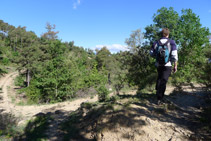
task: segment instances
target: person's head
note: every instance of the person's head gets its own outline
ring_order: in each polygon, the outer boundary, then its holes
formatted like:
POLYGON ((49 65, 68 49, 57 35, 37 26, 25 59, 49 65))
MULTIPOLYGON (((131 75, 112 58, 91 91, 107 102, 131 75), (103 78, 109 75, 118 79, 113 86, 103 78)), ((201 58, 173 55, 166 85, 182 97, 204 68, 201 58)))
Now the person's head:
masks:
POLYGON ((161 32, 163 37, 167 37, 168 39, 170 32, 168 28, 163 28, 161 32))

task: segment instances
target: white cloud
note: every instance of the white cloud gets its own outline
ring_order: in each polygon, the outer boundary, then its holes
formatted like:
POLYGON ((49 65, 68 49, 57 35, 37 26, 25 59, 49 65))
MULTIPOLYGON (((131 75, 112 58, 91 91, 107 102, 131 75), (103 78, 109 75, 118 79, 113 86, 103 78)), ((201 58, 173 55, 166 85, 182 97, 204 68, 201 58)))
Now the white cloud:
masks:
POLYGON ((111 45, 96 45, 95 49, 100 49, 104 47, 106 47, 111 53, 115 53, 120 51, 124 51, 128 50, 127 46, 119 44, 113 44, 111 45))
POLYGON ((73 9, 77 9, 77 7, 81 4, 81 0, 78 0, 74 2, 73 5, 73 9))

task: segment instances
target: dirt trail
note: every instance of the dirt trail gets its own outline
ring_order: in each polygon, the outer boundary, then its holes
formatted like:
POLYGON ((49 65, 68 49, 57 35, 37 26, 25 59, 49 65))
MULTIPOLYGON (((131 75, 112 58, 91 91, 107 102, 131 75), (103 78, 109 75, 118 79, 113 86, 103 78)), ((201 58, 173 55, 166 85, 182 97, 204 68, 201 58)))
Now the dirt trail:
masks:
POLYGON ((8 92, 8 88, 12 86, 14 82, 14 78, 18 75, 18 72, 13 72, 6 75, 0 79, 0 88, 2 88, 2 93, 0 93, 0 109, 4 110, 2 111, 4 112, 13 114, 16 117, 20 118, 20 120, 19 124, 23 124, 24 123, 28 120, 32 118, 33 116, 39 114, 37 113, 41 113, 54 112, 60 110, 68 112, 71 111, 73 111, 79 108, 81 103, 86 102, 92 102, 97 101, 97 96, 91 99, 92 98, 83 98, 72 101, 63 102, 55 104, 41 105, 32 105, 20 106, 13 103, 10 97, 10 93, 8 92))
MULTIPOLYGON (((141 101, 132 102, 129 107, 117 112, 105 113, 95 119, 94 120, 98 122, 93 123, 93 119, 87 119, 83 122, 78 124, 87 125, 80 131, 85 131, 82 138, 90 139, 94 136, 98 136, 98 140, 103 140, 107 141, 116 140, 161 141, 159 140, 168 141, 172 141, 197 140, 197 138, 191 138, 197 130, 195 124, 198 124, 195 120, 201 112, 201 107, 204 103, 203 98, 204 94, 199 92, 201 88, 198 86, 199 89, 193 89, 189 87, 184 87, 182 94, 180 91, 173 93, 175 87, 167 87, 166 93, 166 97, 171 103, 160 106, 156 105, 155 97, 145 94, 141 95, 141 97, 135 97, 138 96, 135 91, 126 94, 120 95, 120 105, 124 105, 131 98, 137 98, 141 101), (102 129, 101 133, 95 133, 91 131, 102 129), (146 103, 144 104, 142 100, 145 98, 146 103), (96 129, 92 128, 96 125, 96 129)), ((97 95, 93 98, 83 98, 72 101, 69 101, 55 104, 43 105, 35 105, 17 106, 11 99, 11 90, 8 93, 9 87, 13 86, 14 78, 18 75, 17 71, 6 75, 0 79, 0 88, 2 88, 2 92, 0 94, 0 108, 3 112, 10 113, 21 119, 18 125, 26 123, 26 121, 40 114, 48 115, 52 118, 48 121, 49 124, 48 129, 44 131, 47 136, 47 140, 53 141, 62 140, 62 135, 59 126, 63 123, 68 120, 70 113, 77 110, 83 102, 93 102, 97 101, 97 95)))
MULTIPOLYGON (((111 107, 111 105, 107 105, 107 108, 105 105, 93 107, 96 114, 92 113, 92 111, 88 112, 84 112, 86 116, 82 116, 79 123, 76 122, 74 127, 81 132, 74 136, 67 136, 73 131, 65 129, 66 134, 65 137, 74 140, 88 140, 115 141, 119 140, 124 141, 178 141, 201 140, 209 140, 207 133, 199 132, 201 128, 200 115, 201 114, 203 105, 206 105, 205 98, 207 96, 207 92, 203 92, 202 86, 196 85, 195 88, 188 87, 184 86, 182 91, 173 90, 175 89, 169 85, 165 96, 166 102, 161 105, 157 105, 156 96, 148 93, 141 93, 137 95, 133 92, 119 95, 119 100, 111 107), (102 113, 99 115, 97 114, 102 113)), ((72 124, 71 120, 69 124, 72 124)), ((84 113, 80 114, 84 115, 84 113)))
MULTIPOLYGON (((112 140, 126 140, 149 141, 178 141, 201 140, 206 140, 203 135, 204 134, 199 133, 200 125, 199 118, 202 111, 202 107, 207 104, 204 100, 208 93, 203 92, 202 86, 197 85, 193 88, 188 86, 184 86, 182 91, 177 91, 173 92, 174 88, 170 86, 168 88, 165 97, 167 101, 164 105, 158 106, 156 103, 156 98, 151 97, 146 99, 146 103, 144 104, 140 102, 135 102, 130 106, 129 110, 127 110, 119 117, 123 117, 123 115, 127 115, 125 119, 119 119, 114 122, 127 123, 125 126, 121 125, 117 125, 108 130, 105 128, 98 137, 99 140, 103 140, 107 141, 112 140)), ((100 122, 98 126, 105 124, 100 122)), ((143 98, 148 95, 149 94, 144 95, 143 93, 143 98)), ((103 119, 113 118, 111 117, 107 117, 103 119)), ((131 97, 129 93, 127 98, 131 97)))

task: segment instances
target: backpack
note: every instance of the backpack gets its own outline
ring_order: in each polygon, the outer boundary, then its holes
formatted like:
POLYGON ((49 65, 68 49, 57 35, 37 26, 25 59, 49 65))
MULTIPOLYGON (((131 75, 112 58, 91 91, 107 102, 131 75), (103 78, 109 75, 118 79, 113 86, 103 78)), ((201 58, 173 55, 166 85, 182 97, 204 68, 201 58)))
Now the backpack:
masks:
POLYGON ((166 43, 162 44, 159 39, 156 50, 156 60, 159 64, 160 65, 165 65, 168 61, 169 63, 171 50, 170 41, 169 38, 166 43))

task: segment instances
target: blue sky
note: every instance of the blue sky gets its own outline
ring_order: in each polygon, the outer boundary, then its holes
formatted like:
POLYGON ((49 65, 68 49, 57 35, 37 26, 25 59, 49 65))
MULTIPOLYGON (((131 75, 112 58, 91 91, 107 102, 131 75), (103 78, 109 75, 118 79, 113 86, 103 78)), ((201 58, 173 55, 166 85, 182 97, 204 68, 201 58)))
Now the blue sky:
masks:
POLYGON ((1 0, 0 13, 0 19, 14 26, 26 26, 28 31, 34 31, 39 36, 46 31, 45 28, 46 23, 49 22, 56 25, 56 30, 59 31, 59 38, 63 41, 74 41, 75 45, 93 49, 101 47, 105 45, 113 52, 117 51, 121 49, 124 50, 126 46, 125 43, 125 39, 128 38, 133 30, 140 29, 143 31, 146 26, 153 23, 152 15, 160 8, 164 6, 167 7, 173 7, 179 14, 183 8, 184 9, 190 8, 200 17, 202 25, 211 29, 211 0, 1 0))

